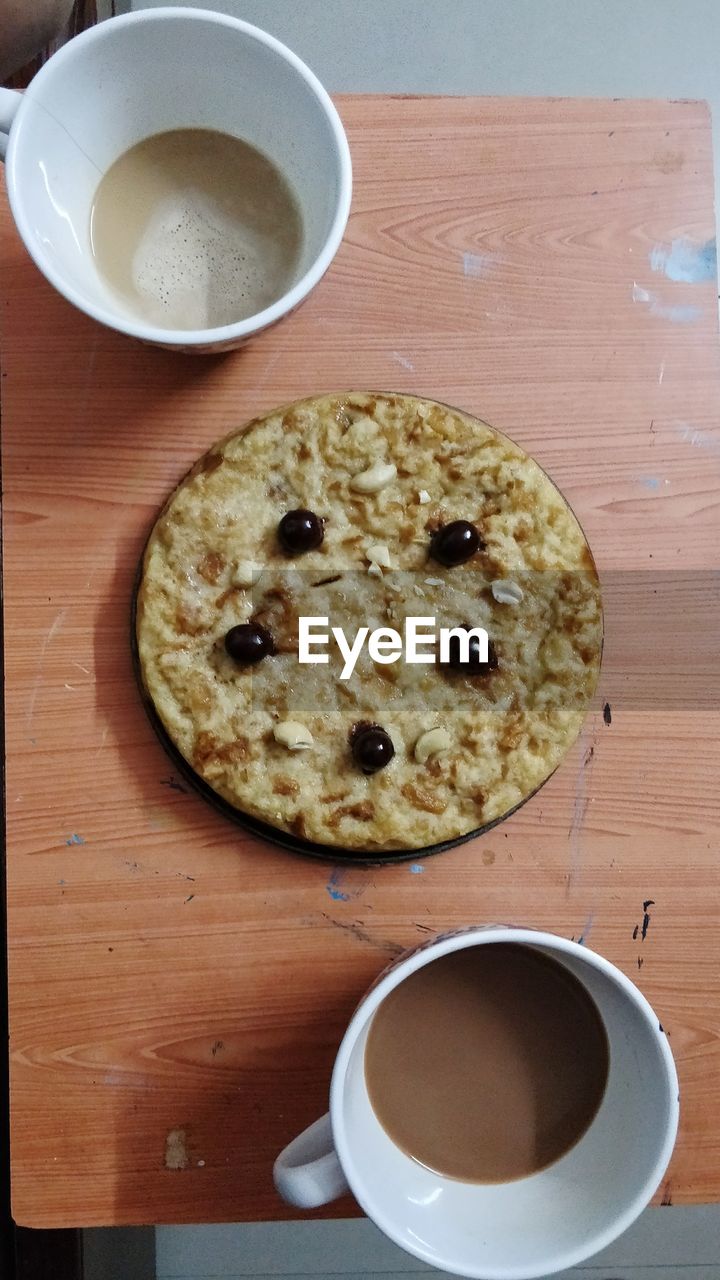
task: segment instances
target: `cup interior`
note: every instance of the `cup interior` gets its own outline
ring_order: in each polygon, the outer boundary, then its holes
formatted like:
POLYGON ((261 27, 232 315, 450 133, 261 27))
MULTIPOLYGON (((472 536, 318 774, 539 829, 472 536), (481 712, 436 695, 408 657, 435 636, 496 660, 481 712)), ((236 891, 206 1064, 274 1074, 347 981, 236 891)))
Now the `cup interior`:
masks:
MULTIPOLYGON (((325 253, 323 273, 341 237, 349 201, 349 159, 342 127, 325 92, 300 60, 266 33, 222 15, 195 10, 156 9, 104 22, 69 43, 45 65, 28 89, 13 130, 8 156, 8 173, 13 211, 26 244, 41 269, 70 299, 102 320, 131 332, 146 327, 127 314, 96 271, 90 248, 90 211, 97 187, 104 173, 125 150, 152 134, 176 128, 210 128, 233 134, 261 149, 280 168, 296 195, 303 220, 303 246, 286 305, 272 304, 282 314, 304 295, 303 283, 325 253)), ((249 330, 259 327, 254 316, 243 323, 249 330)))
MULTIPOLYGON (((467 1184, 439 1175, 417 1163, 391 1142, 373 1111, 365 1084, 364 1051, 372 1014, 398 979, 393 972, 382 980, 356 1015, 338 1056, 331 1092, 331 1111, 336 1146, 354 1193, 369 1216, 396 1242, 428 1263, 459 1274, 491 1280, 510 1280, 543 1275, 575 1265, 605 1246, 633 1221, 657 1187, 672 1149, 677 1121, 677 1082, 670 1052, 655 1015, 640 993, 604 959, 560 939, 543 942, 548 936, 506 929, 498 937, 459 939, 458 945, 492 945, 492 941, 520 941, 547 954, 570 970, 593 996, 605 1024, 610 1048, 609 1074, 604 1096, 593 1122, 574 1147, 553 1164, 532 1176, 502 1184, 467 1184)), ((441 954, 431 950, 412 958, 402 976, 441 954)))

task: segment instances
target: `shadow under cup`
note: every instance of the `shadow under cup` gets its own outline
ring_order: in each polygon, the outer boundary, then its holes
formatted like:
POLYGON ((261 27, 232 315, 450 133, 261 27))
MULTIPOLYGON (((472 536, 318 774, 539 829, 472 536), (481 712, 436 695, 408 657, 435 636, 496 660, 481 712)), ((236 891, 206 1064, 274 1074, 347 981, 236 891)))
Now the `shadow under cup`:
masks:
MULTIPOLYGON (((468 1184, 436 1174, 410 1158, 391 1141, 373 1111, 365 1084, 364 1051, 373 1013, 398 980, 397 971, 390 970, 360 1006, 338 1055, 330 1094, 334 1142, 352 1190, 366 1213, 397 1243, 427 1262, 459 1274, 496 1280, 541 1276, 577 1264, 604 1247, 629 1226, 649 1201, 663 1174, 674 1144, 678 1112, 677 1079, 671 1053, 654 1012, 634 985, 604 959, 560 938, 505 928, 483 942, 482 935, 454 939, 447 948, 517 941, 532 946, 564 966, 586 986, 602 1017, 609 1040, 609 1070, 605 1093, 595 1118, 580 1140, 555 1163, 528 1177, 500 1184, 468 1184)), ((442 955, 442 946, 410 957, 401 977, 442 955)))
POLYGON ((64 46, 39 72, 19 105, 7 153, 8 186, 13 214, 29 252, 45 275, 71 302, 105 324, 142 339, 195 350, 239 345, 247 336, 276 322, 301 302, 327 269, 340 243, 349 211, 351 184, 350 156, 342 124, 327 94, 304 63, 271 36, 222 14, 180 9, 145 10, 101 23, 64 46), (147 136, 179 128, 208 128, 239 136, 266 154, 284 174, 296 197, 303 222, 303 244, 293 283, 283 297, 250 319, 215 329, 181 331, 151 327, 125 309, 97 273, 90 246, 90 211, 100 179, 119 156, 147 136))

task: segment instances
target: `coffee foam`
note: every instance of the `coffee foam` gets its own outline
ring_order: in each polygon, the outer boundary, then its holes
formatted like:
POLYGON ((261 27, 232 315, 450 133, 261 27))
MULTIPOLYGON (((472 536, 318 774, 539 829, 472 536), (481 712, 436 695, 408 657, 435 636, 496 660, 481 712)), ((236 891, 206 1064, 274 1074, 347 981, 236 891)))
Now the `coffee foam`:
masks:
POLYGON ((149 320, 162 327, 207 328, 233 323, 240 311, 261 310, 275 298, 274 287, 279 265, 271 242, 260 233, 239 225, 199 192, 189 191, 182 196, 167 199, 153 213, 132 260, 132 282, 149 320))

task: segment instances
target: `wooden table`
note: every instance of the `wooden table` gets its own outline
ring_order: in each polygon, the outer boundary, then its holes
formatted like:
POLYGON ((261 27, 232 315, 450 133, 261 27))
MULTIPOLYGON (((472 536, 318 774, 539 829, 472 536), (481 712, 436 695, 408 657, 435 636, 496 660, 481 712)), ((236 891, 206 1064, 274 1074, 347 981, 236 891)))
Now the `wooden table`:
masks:
POLYGON ((700 103, 341 98, 356 170, 354 207, 345 242, 327 278, 299 313, 240 352, 221 358, 186 358, 134 344, 76 314, 38 275, 4 215, 2 243, 7 806, 14 1213, 22 1224, 42 1226, 261 1219, 288 1215, 271 1188, 271 1159, 293 1134, 324 1110, 332 1059, 355 1000, 392 955, 431 929, 507 918, 582 937, 635 978, 659 1012, 678 1060, 683 1092, 682 1129, 663 1197, 676 1203, 720 1199, 720 973, 717 780, 720 734, 717 704, 705 683, 708 617, 717 617, 711 579, 720 527, 720 364, 713 257, 671 242, 705 245, 713 235, 710 121, 700 103), (127 639, 131 584, 143 542, 160 502, 201 450, 246 417, 305 393, 366 386, 419 392, 474 410, 507 431, 551 471, 583 520, 608 590, 607 660, 600 695, 580 741, 552 781, 515 817, 482 839, 425 863, 377 870, 331 867, 289 856, 240 833, 181 785, 154 737, 134 687, 127 639), (682 633, 673 666, 659 656, 643 605, 670 581, 688 588, 670 610, 682 633))

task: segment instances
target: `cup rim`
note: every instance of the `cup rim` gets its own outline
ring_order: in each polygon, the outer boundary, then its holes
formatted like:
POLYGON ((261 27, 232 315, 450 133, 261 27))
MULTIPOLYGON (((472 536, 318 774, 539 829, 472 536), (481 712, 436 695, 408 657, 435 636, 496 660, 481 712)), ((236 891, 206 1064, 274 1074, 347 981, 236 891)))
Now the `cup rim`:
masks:
POLYGON ((676 1066, 665 1034, 654 1010, 644 995, 625 973, 601 955, 582 944, 543 930, 509 925, 494 924, 459 928, 423 943, 391 963, 381 974, 353 1013, 337 1054, 330 1087, 330 1111, 335 1149, 351 1190, 364 1212, 391 1239, 406 1251, 435 1267, 443 1267, 470 1280, 532 1280, 579 1265, 609 1245, 631 1225, 647 1205, 660 1184, 674 1148, 679 1120, 679 1087, 676 1066), (440 1261, 430 1249, 411 1243, 386 1215, 382 1206, 371 1203, 357 1174, 344 1127, 343 1100, 347 1067, 358 1037, 388 993, 413 972, 443 955, 471 946, 500 942, 543 946, 579 959, 598 970, 616 985, 644 1019, 657 1041, 664 1070, 663 1078, 668 1114, 666 1133, 659 1153, 643 1183, 619 1216, 609 1225, 575 1248, 559 1251, 528 1268, 515 1266, 491 1267, 479 1260, 477 1269, 459 1265, 457 1260, 440 1261))
POLYGON ((352 165, 348 142, 340 116, 328 93, 316 75, 298 55, 273 35, 244 20, 203 8, 184 8, 176 5, 133 12, 112 17, 81 33, 59 49, 39 70, 22 98, 10 133, 5 164, 10 207, 25 247, 38 268, 59 293, 80 310, 105 326, 141 340, 173 347, 187 348, 239 342, 273 325, 301 304, 327 271, 342 241, 350 210, 352 190, 352 165), (100 306, 82 296, 38 250, 16 181, 16 155, 26 106, 34 100, 33 87, 42 85, 47 77, 78 55, 80 48, 110 38, 118 27, 179 19, 184 22, 207 22, 239 32, 269 49, 292 68, 312 91, 331 129, 338 174, 338 192, 332 223, 322 248, 302 278, 270 306, 241 321, 211 328, 182 330, 145 324, 100 306))

